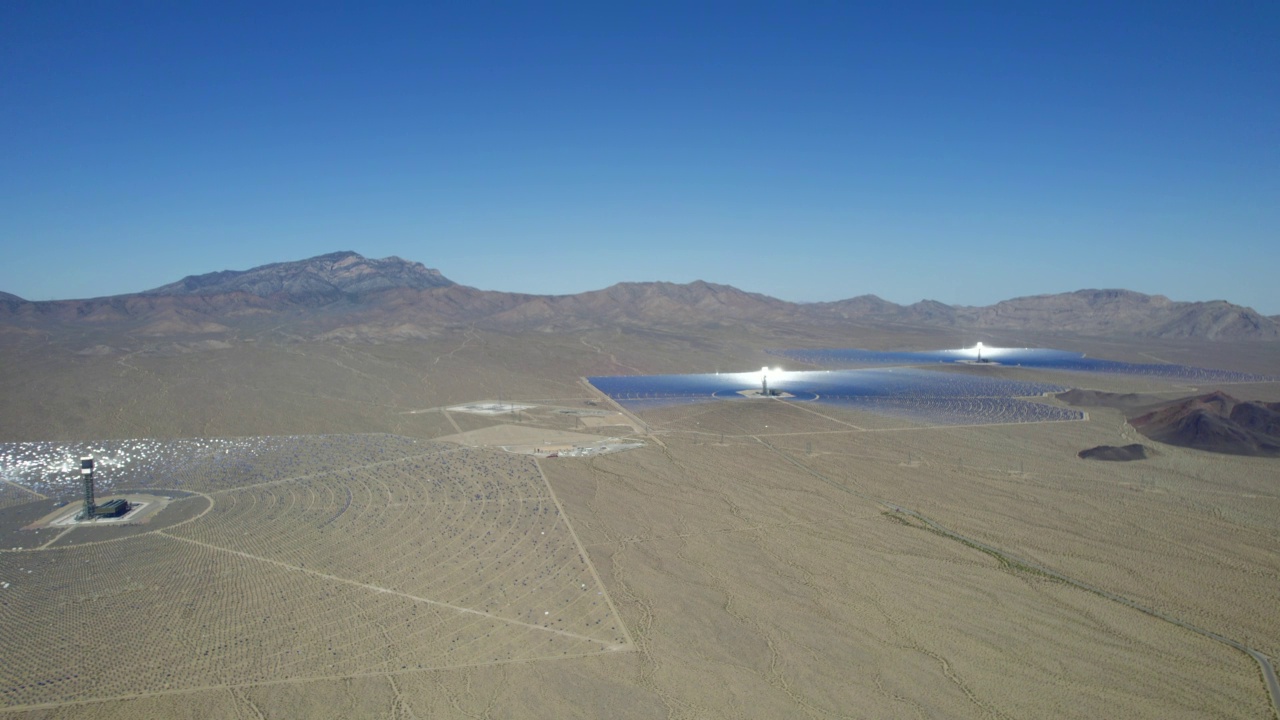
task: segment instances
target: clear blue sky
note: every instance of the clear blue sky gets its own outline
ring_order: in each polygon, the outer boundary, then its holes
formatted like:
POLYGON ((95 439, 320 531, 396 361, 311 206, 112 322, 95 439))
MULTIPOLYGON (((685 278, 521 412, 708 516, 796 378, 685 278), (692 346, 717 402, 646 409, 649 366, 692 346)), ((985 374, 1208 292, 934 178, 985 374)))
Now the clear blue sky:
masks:
POLYGON ((1280 2, 1009 2, 414 3, 372 9, 356 3, 7 1, 0 4, 0 289, 33 299, 100 296, 147 289, 190 274, 298 259, 341 249, 421 261, 457 281, 482 288, 543 293, 574 293, 626 280, 714 281, 791 300, 832 300, 871 292, 897 302, 985 304, 1015 296, 1093 287, 1121 287, 1188 300, 1224 299, 1280 314, 1280 2))

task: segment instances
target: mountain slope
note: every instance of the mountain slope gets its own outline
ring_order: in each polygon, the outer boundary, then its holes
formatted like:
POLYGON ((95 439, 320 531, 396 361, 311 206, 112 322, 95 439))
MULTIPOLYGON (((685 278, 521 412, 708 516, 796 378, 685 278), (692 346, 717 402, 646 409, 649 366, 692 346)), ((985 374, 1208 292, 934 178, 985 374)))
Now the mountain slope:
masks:
POLYGON ((482 290, 456 284, 436 270, 398 258, 369 259, 349 251, 240 270, 195 275, 142 293, 84 300, 29 302, 12 295, 0 295, 0 323, 32 330, 56 326, 91 327, 156 336, 189 334, 208 335, 271 327, 294 337, 358 339, 372 341, 425 337, 449 325, 474 325, 496 329, 563 331, 624 325, 674 325, 702 327, 736 323, 841 326, 854 322, 962 329, 1057 332, 1085 335, 1220 340, 1280 340, 1280 322, 1224 301, 1189 303, 1122 290, 1092 290, 1017 298, 986 307, 952 306, 929 300, 903 306, 869 294, 835 302, 797 304, 715 283, 628 282, 574 295, 545 296, 482 290))
POLYGON ((749 293, 730 286, 697 281, 686 284, 663 282, 641 283, 620 283, 601 290, 562 296, 535 296, 516 307, 487 319, 490 324, 517 325, 560 322, 581 324, 662 323, 688 324, 733 321, 769 321, 795 317, 800 306, 756 293, 749 293))
POLYGON ((1095 290, 1091 289, 1059 294, 1021 297, 982 307, 949 306, 935 301, 923 301, 907 306, 896 305, 873 296, 863 296, 833 303, 818 303, 813 306, 823 312, 841 317, 949 327, 998 330, 1067 332, 1095 336, 1130 335, 1170 339, 1193 338, 1216 340, 1255 339, 1280 339, 1280 323, 1251 309, 1222 301, 1200 302, 1176 302, 1158 294, 1153 296, 1125 290, 1095 290))
POLYGON ((1130 424, 1151 439, 1169 444, 1220 453, 1280 457, 1280 403, 1244 402, 1221 392, 1176 400, 1129 420, 1130 424))
POLYGON ((302 261, 275 263, 243 271, 223 271, 187 277, 177 282, 140 293, 153 296, 212 295, 242 292, 261 297, 283 296, 298 301, 331 301, 345 295, 359 295, 396 288, 422 289, 455 285, 438 271, 416 262, 409 262, 396 257, 381 259, 367 259, 354 252, 344 251, 320 256, 302 261))
POLYGON ((1132 334, 1163 338, 1187 338, 1224 339, 1257 338, 1280 339, 1280 326, 1255 311, 1223 301, 1199 302, 1176 302, 1160 295, 1152 296, 1125 290, 1082 290, 1068 293, 1017 298, 983 308, 965 308, 958 317, 969 326, 1016 329, 1053 328, 1066 331, 1095 335, 1132 334))

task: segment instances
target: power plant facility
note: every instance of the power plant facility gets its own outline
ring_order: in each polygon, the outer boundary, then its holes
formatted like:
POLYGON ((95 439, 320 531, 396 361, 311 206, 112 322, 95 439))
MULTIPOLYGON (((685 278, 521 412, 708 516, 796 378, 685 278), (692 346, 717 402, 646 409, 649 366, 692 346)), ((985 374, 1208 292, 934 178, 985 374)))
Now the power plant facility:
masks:
POLYGON ((778 396, 778 391, 770 391, 768 387, 767 376, 769 369, 768 367, 762 367, 761 372, 761 389, 760 396, 771 397, 778 396))
POLYGON ((94 457, 81 457, 81 470, 80 470, 83 483, 83 491, 84 499, 83 508, 76 518, 77 521, 87 521, 99 518, 116 518, 125 515, 132 507, 126 499, 114 499, 99 505, 95 504, 94 487, 94 457))

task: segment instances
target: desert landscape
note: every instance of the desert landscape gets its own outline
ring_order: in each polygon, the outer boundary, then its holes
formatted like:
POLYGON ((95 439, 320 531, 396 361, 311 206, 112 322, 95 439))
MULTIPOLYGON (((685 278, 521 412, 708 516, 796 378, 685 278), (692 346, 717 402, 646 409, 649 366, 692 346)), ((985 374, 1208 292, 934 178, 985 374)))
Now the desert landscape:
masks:
POLYGON ((0 720, 851 719, 1280 719, 1280 164, 1277 157, 1280 3, 511 3, 0 3, 0 509, 0 720))
MULTIPOLYGON (((1130 418, 1222 391, 1251 423, 1280 398, 1280 349, 1265 323, 1256 337, 1195 319, 1173 329, 1161 303, 1150 325, 1117 294, 1105 299, 1124 332, 1080 332, 1025 329, 1003 312, 996 328, 978 311, 944 326, 891 314, 838 317, 821 308, 786 309, 770 299, 726 306, 727 289, 659 284, 587 297, 478 300, 484 318, 427 311, 428 300, 453 286, 405 288, 405 272, 360 271, 376 287, 343 301, 302 299, 283 281, 262 289, 220 289, 188 305, 173 293, 48 303, 7 300, 0 327, 0 583, 0 715, 17 718, 250 717, 885 717, 1276 717, 1268 660, 1280 656, 1280 491, 1275 458, 1178 446, 1140 433, 1130 418), (1166 377, 998 366, 933 368, 934 382, 1072 389, 1017 399, 1044 412, 983 397, 947 405, 943 423, 934 404, 826 404, 789 396, 616 400, 586 378, 744 371, 780 363, 792 372, 824 369, 776 352, 841 348, 905 351, 965 347, 980 339, 989 346, 1060 348, 1117 361, 1215 369, 1242 379, 1205 385, 1166 377), (98 457, 98 496, 155 499, 151 514, 120 526, 57 524, 78 509, 77 457, 98 457), (1107 463, 1078 456, 1087 448, 1143 445, 1143 459, 1107 463), (636 295, 665 298, 647 316, 636 295)), ((308 263, 267 272, 333 279, 308 263)), ((361 264, 347 255, 318 263, 339 274, 361 264)))

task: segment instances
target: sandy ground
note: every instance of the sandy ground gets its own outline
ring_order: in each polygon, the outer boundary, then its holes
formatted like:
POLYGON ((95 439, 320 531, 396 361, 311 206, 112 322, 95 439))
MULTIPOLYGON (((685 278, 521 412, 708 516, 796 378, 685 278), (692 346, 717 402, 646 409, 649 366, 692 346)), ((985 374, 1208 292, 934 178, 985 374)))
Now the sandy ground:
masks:
POLYGON ((441 441, 471 446, 492 446, 515 445, 570 446, 576 443, 593 443, 601 440, 600 436, 525 425, 502 424, 464 433, 437 438, 441 441))
MULTIPOLYGON (((1090 407, 1088 422, 941 429, 830 408, 739 401, 646 411, 641 418, 654 431, 644 449, 583 460, 539 461, 451 444, 336 442, 259 465, 253 474, 193 476, 192 486, 216 500, 207 513, 147 535, 32 553, 0 552, 3 685, 0 701, 16 717, 625 717, 1268 718, 1272 713, 1256 664, 1241 652, 1089 592, 1002 563, 997 557, 896 518, 876 497, 911 507, 952 530, 1279 656, 1280 502, 1274 462, 1156 446, 1151 460, 1095 464, 1074 456, 1083 447, 1141 441, 1116 411, 1090 407), (304 473, 289 473, 294 455, 310 459, 304 473), (535 584, 514 598, 509 581, 535 584)), ((481 415, 456 428, 441 411, 404 415, 405 410, 452 406, 497 393, 523 403, 584 407, 593 399, 576 379, 622 363, 649 372, 715 370, 731 354, 746 368, 770 362, 747 348, 766 344, 710 330, 691 339, 668 333, 518 339, 480 335, 437 348, 239 347, 181 359, 135 357, 128 369, 111 357, 80 357, 48 376, 16 367, 29 383, 116 378, 73 419, 70 399, 55 394, 36 412, 0 414, 4 439, 145 435, 159 427, 187 435, 368 429, 424 438, 502 431, 481 415), (216 379, 231 358, 270 404, 216 379), (131 404, 112 400, 149 377, 158 391, 131 404), (217 400, 203 412, 191 397, 217 400)), ((575 432, 575 418, 528 417, 540 432, 575 432)), ((1086 386, 1115 391, 1161 389, 1104 377, 1086 386)), ((1130 348, 1184 361, 1177 346, 1130 348)), ((888 333, 845 345, 893 346, 888 333)), ((22 490, 5 489, 4 502, 22 504, 22 490)))

